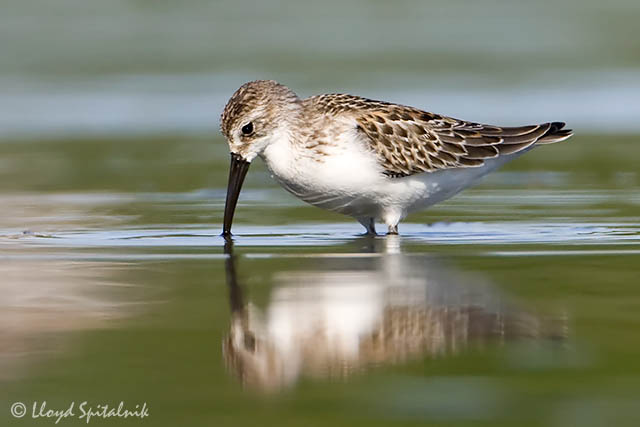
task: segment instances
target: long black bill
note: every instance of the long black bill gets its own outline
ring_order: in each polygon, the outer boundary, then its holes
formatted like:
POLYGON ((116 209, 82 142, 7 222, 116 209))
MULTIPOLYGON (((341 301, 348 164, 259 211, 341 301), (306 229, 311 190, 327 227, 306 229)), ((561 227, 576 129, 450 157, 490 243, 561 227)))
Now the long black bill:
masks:
POLYGON ((240 192, 246 175, 250 165, 250 163, 242 158, 239 154, 231 153, 231 159, 225 208, 223 226, 223 236, 231 236, 231 227, 235 210, 240 192))

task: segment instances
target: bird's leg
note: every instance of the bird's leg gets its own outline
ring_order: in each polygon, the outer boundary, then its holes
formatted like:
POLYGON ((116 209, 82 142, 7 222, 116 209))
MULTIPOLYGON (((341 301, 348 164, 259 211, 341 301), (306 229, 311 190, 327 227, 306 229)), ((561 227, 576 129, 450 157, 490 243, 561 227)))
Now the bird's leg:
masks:
POLYGON ((398 225, 404 216, 402 215, 402 211, 397 209, 392 208, 388 208, 382 212, 381 218, 388 227, 388 235, 398 235, 398 225))
POLYGON ((371 235, 375 236, 376 234, 375 225, 375 221, 373 217, 364 217, 362 218, 358 218, 358 222, 359 222, 365 227, 366 231, 365 235, 371 235))

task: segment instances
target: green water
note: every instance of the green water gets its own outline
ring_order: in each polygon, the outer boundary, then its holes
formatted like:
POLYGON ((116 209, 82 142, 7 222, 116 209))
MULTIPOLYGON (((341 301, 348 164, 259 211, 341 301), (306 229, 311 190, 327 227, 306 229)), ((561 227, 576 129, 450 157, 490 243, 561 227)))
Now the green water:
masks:
POLYGON ((201 426, 285 425, 638 426, 640 393, 640 201, 638 101, 640 90, 639 1, 545 0, 536 2, 373 0, 308 2, 267 0, 259 2, 187 0, 182 2, 123 0, 105 2, 4 0, 0 18, 0 425, 54 425, 55 418, 34 417, 32 407, 74 411, 57 425, 88 425, 78 406, 147 406, 148 418, 91 418, 90 425, 201 426), (241 83, 258 78, 275 78, 302 95, 342 91, 399 102, 466 119, 507 125, 562 120, 577 132, 569 142, 535 149, 455 198, 406 219, 397 238, 359 236, 363 228, 353 220, 303 204, 277 186, 260 163, 251 166, 236 214, 233 247, 219 238, 228 169, 228 149, 216 127, 225 101, 241 83), (19 419, 9 412, 20 401, 28 411, 19 419))
MULTIPOLYGON (((640 234, 637 136, 577 136, 571 142, 537 149, 456 198, 406 220, 398 239, 361 237, 358 223, 297 202, 270 180, 261 164, 252 166, 238 210, 232 259, 227 256, 219 236, 228 156, 224 141, 193 138, 122 139, 9 142, 0 145, 2 216, 0 271, 3 277, 2 341, 1 380, 2 419, 14 425, 47 424, 53 420, 10 417, 9 405, 47 401, 47 408, 66 409, 70 403, 148 405, 150 417, 125 421, 150 425, 200 425, 311 424, 345 423, 366 425, 407 424, 488 425, 635 425, 640 388, 638 331, 640 234), (230 334, 238 334, 240 346, 230 353, 228 343, 230 334)), ((86 423, 78 416, 60 420, 65 426, 86 423)), ((123 423, 122 419, 93 420, 95 424, 123 423)))

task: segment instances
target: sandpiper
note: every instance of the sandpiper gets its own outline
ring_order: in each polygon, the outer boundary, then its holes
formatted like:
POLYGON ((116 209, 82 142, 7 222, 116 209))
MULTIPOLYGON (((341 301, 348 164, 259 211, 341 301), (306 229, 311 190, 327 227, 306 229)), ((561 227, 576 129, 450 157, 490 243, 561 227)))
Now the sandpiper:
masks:
POLYGON ((387 225, 389 234, 397 234, 399 222, 409 214, 449 198, 475 183, 484 175, 538 145, 560 142, 572 136, 572 131, 564 128, 564 122, 554 122, 517 127, 503 127, 469 122, 424 111, 416 108, 344 94, 324 94, 301 99, 286 86, 270 80, 259 80, 246 83, 235 92, 226 105, 221 117, 221 130, 228 141, 231 153, 231 160, 222 234, 229 237, 235 209, 243 182, 251 162, 258 156, 264 161, 272 176, 289 192, 315 206, 352 216, 365 227, 367 233, 375 234, 375 221, 382 221, 387 225))

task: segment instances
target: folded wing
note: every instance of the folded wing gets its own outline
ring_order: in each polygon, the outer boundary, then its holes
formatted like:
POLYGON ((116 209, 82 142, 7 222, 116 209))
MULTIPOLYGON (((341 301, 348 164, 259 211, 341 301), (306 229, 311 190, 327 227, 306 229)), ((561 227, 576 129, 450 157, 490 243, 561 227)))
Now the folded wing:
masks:
POLYGON ((501 127, 464 121, 419 110, 415 108, 372 100, 344 94, 334 94, 318 96, 315 100, 316 105, 322 106, 327 114, 347 114, 355 119, 357 129, 363 139, 377 155, 386 175, 393 177, 403 177, 418 173, 454 168, 478 167, 484 165, 484 160, 520 152, 535 144, 547 144, 565 140, 572 135, 572 131, 564 128, 564 122, 554 122, 518 127, 501 127))

